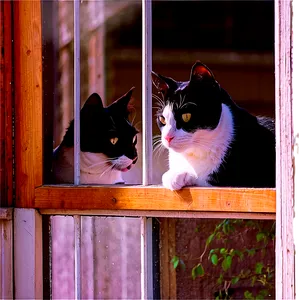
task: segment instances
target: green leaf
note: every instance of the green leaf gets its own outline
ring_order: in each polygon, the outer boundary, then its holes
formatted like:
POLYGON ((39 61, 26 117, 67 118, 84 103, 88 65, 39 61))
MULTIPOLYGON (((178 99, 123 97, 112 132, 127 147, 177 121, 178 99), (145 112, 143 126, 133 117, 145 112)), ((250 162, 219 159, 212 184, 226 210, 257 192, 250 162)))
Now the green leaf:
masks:
POLYGON ((216 266, 218 263, 218 256, 215 254, 214 253, 211 257, 211 262, 214 263, 212 264, 216 266))
POLYGON ((217 281, 217 284, 221 285, 223 282, 223 274, 220 274, 220 275, 217 281))
POLYGON ((237 283, 239 281, 240 277, 239 276, 235 276, 237 277, 232 278, 231 282, 233 285, 237 283))
POLYGON ((180 257, 174 256, 171 261, 171 262, 173 265, 173 266, 175 270, 178 266, 180 259, 178 258, 180 257))
POLYGON ((225 254, 227 252, 225 248, 221 248, 220 250, 220 254, 225 254))
POLYGON ((260 263, 256 263, 255 269, 255 273, 257 274, 261 274, 262 273, 263 265, 263 264, 259 262, 260 263))
POLYGON ((269 293, 268 290, 261 290, 259 293, 259 295, 262 295, 263 297, 267 297, 269 293))
POLYGON ((215 236, 215 233, 214 233, 210 235, 207 240, 206 243, 207 246, 211 243, 215 236))
POLYGON ((227 257, 223 260, 222 265, 223 270, 226 271, 231 267, 232 261, 232 257, 230 256, 225 256, 227 257))
POLYGON ((200 277, 204 275, 204 271, 203 267, 201 263, 197 264, 192 270, 192 276, 193 280, 198 276, 200 277))
POLYGON ((268 290, 264 290, 266 289, 263 290, 262 289, 256 297, 256 299, 261 300, 263 300, 266 296, 267 298, 268 293, 269 295, 268 290))
POLYGON ((225 223, 223 226, 223 230, 224 234, 228 234, 229 231, 229 227, 228 223, 225 223))
POLYGON ((245 299, 254 299, 252 293, 248 292, 250 291, 245 291, 244 294, 245 299))
POLYGON ((256 235, 256 239, 258 243, 259 242, 263 240, 266 236, 265 237, 265 233, 261 232, 260 232, 256 235))
POLYGON ((256 251, 255 249, 246 249, 246 250, 248 254, 248 256, 254 256, 254 255, 256 251))
POLYGON ((208 259, 210 259, 212 254, 214 253, 218 253, 219 252, 219 248, 214 248, 216 249, 211 249, 209 253, 208 259))
POLYGON ((255 275, 251 277, 251 284, 253 287, 255 283, 257 278, 255 275))
POLYGON ((235 254, 239 257, 240 261, 242 261, 244 257, 244 254, 239 250, 235 250, 235 254))
POLYGON ((221 239, 222 235, 221 236, 221 232, 217 232, 216 237, 218 240, 221 239))

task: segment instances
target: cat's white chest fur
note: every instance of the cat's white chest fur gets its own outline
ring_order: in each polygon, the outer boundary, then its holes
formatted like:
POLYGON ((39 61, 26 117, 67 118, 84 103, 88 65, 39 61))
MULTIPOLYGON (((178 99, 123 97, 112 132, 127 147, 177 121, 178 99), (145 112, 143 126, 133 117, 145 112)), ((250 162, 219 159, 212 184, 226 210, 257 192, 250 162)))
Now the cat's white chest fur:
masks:
MULTIPOLYGON (((104 154, 100 153, 80 152, 80 184, 107 184, 124 183, 122 176, 121 171, 111 168, 111 166, 107 165, 107 158, 104 154)), ((73 183, 74 173, 73 163, 74 157, 74 151, 73 147, 69 148, 64 148, 59 149, 60 152, 57 159, 53 161, 53 171, 56 183, 73 183)))
POLYGON ((169 146, 169 170, 163 176, 162 180, 165 187, 172 190, 176 190, 188 185, 205 186, 210 186, 208 182, 211 174, 219 168, 224 158, 232 140, 234 132, 233 127, 233 120, 232 115, 228 106, 222 103, 222 112, 218 126, 214 130, 200 129, 193 133, 186 133, 182 130, 177 130, 172 126, 175 122, 171 108, 167 105, 163 113, 169 125, 166 129, 162 131, 162 139, 171 133, 174 137, 169 146))

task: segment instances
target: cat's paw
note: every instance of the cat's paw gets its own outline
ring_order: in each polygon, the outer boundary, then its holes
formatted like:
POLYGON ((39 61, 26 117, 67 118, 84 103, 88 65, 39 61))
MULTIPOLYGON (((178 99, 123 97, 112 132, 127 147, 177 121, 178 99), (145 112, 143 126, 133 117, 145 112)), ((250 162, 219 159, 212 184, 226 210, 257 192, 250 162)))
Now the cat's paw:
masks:
POLYGON ((196 180, 196 176, 190 173, 186 172, 177 173, 170 170, 163 174, 162 178, 162 182, 164 187, 173 191, 178 190, 185 186, 190 186, 195 184, 196 180))

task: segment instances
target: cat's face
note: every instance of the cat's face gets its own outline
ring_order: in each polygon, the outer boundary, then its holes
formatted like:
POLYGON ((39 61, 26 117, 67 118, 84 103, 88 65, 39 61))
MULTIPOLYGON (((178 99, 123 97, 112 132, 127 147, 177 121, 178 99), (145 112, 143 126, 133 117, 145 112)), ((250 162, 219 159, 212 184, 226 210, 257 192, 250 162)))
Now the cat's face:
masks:
POLYGON ((170 148, 178 152, 182 152, 189 148, 193 147, 195 141, 205 137, 205 134, 215 129, 219 123, 221 112, 220 87, 218 83, 216 82, 212 73, 206 66, 197 61, 192 68, 191 73, 190 80, 186 82, 177 82, 171 78, 152 73, 152 81, 161 94, 161 98, 155 98, 159 101, 160 108, 157 113, 157 122, 162 134, 162 142, 165 147, 170 148))
MULTIPOLYGON (((137 159, 137 149, 136 151, 137 135, 138 132, 128 119, 129 113, 129 103, 133 88, 128 93, 123 96, 107 107, 103 107, 102 101, 99 95, 95 93, 88 98, 80 112, 80 124, 81 132, 80 136, 81 144, 81 151, 87 153, 99 154, 99 156, 103 162, 105 164, 113 169, 122 171, 126 171, 130 169, 132 165, 136 163, 137 159)), ((73 146, 73 120, 63 142, 68 147, 73 146)))

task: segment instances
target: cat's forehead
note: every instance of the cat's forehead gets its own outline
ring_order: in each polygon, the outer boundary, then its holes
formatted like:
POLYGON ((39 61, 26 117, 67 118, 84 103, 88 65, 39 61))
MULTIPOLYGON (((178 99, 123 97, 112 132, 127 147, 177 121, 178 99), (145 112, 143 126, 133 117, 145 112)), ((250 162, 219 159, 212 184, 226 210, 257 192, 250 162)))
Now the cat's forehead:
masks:
POLYGON ((177 84, 177 88, 174 93, 175 94, 185 92, 188 86, 189 82, 178 82, 177 84))
POLYGON ((105 120, 106 124, 110 132, 114 131, 115 132, 126 132, 132 135, 138 134, 136 133, 138 132, 136 129, 127 118, 121 115, 119 115, 116 113, 112 113, 111 111, 107 110, 106 109, 105 120))

